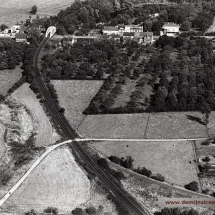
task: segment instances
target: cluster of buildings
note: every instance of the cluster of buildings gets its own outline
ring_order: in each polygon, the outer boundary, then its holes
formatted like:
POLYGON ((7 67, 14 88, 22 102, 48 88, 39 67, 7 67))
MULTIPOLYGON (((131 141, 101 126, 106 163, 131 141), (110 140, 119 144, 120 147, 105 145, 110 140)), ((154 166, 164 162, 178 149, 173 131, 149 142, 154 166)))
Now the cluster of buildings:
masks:
POLYGON ((12 26, 11 27, 6 29, 2 32, 0 34, 0 39, 5 39, 9 38, 13 39, 17 42, 22 42, 26 43, 32 36, 33 32, 37 31, 38 32, 42 34, 46 32, 46 29, 41 26, 26 26, 19 24, 12 26))

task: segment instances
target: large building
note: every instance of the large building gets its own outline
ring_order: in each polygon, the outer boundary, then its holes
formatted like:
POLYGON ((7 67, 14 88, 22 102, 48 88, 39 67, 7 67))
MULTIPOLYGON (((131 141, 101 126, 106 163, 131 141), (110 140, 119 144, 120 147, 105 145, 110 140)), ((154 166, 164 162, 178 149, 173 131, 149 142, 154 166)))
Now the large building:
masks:
POLYGON ((105 35, 109 35, 116 34, 114 35, 119 34, 118 27, 106 26, 104 26, 103 33, 105 35))
POLYGON ((160 33, 160 36, 166 35, 171 37, 176 36, 180 33, 179 29, 180 27, 181 26, 172 22, 167 22, 169 23, 164 23, 164 24, 160 33))

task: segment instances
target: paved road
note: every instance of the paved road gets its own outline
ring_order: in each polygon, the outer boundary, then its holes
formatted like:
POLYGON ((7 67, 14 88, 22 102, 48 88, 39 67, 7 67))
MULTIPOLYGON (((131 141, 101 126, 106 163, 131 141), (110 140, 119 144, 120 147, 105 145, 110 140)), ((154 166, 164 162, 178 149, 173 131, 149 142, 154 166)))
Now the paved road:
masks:
MULTIPOLYGON (((116 198, 120 201, 124 208, 130 211, 136 215, 147 215, 152 214, 145 208, 144 208, 131 196, 115 181, 105 172, 104 172, 92 158, 84 149, 82 145, 75 141, 73 141, 73 146, 75 150, 83 161, 88 167, 92 172, 94 172, 104 186, 113 193, 116 198)), ((63 116, 59 114, 59 111, 56 105, 53 101, 49 92, 45 84, 38 67, 38 61, 40 52, 48 40, 50 38, 45 38, 41 43, 34 57, 35 74, 35 78, 38 84, 40 92, 44 99, 44 104, 47 111, 49 112, 52 119, 56 126, 59 126, 62 132, 62 136, 68 139, 72 139, 79 138, 78 134, 71 127, 67 121, 63 116)))

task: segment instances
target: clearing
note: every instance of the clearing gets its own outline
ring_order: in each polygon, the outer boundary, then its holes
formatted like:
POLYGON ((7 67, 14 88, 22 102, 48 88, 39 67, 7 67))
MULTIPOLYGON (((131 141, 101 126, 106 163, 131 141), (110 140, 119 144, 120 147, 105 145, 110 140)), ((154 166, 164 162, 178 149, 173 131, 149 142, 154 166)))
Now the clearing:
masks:
POLYGON ((53 133, 52 126, 49 119, 46 115, 40 103, 36 97, 36 96, 30 88, 28 83, 25 83, 20 87, 12 94, 12 98, 13 98, 24 105, 36 119, 35 120, 37 124, 37 129, 36 134, 37 132, 35 143, 36 146, 47 146, 51 144, 56 141, 56 138, 53 138, 53 133))
POLYGON ((201 113, 195 112, 171 112, 167 113, 159 112, 161 113, 156 113, 148 114, 150 113, 130 114, 116 114, 94 115, 87 115, 83 122, 78 129, 81 134, 86 138, 120 138, 141 139, 145 138, 150 139, 173 139, 202 138, 207 137, 206 127, 201 123, 202 117, 201 113))
POLYGON ((65 9, 69 6, 75 1, 73 0, 62 0, 60 1, 56 0, 52 1, 48 0, 21 0, 23 1, 15 0, 10 0, 6 1, 1 1, 0 13, 1 23, 3 23, 9 25, 15 25, 17 22, 24 21, 29 18, 30 14, 32 18, 36 17, 34 16, 29 13, 33 5, 36 5, 38 9, 37 13, 39 16, 50 15, 55 15, 61 11, 59 10, 65 9))
POLYGON ((61 107, 65 108, 65 115, 71 125, 74 129, 77 129, 78 127, 85 117, 85 116, 82 112, 88 107, 90 102, 92 99, 96 94, 101 87, 104 81, 79 80, 52 80, 51 82, 54 86, 57 92, 58 98, 59 98, 59 102, 61 107))
POLYGON ((191 142, 184 141, 182 142, 119 142, 95 142, 88 144, 92 147, 103 154, 108 156, 113 155, 120 157, 132 156, 134 159, 134 168, 141 167, 145 167, 150 170, 155 174, 160 173, 165 177, 166 181, 172 183, 183 186, 193 181, 198 181, 197 173, 196 168, 193 146, 191 142))
MULTIPOLYGON (((17 66, 15 69, 11 70, 0 70, 0 95, 6 95, 8 90, 22 77, 22 71, 20 67, 22 66, 17 66)), ((1 7, 0 10, 1 11, 1 7)), ((1 12, 0 13, 1 15, 1 12)))
POLYGON ((2 214, 4 211, 16 213, 15 212, 23 213, 33 208, 38 212, 42 212, 46 208, 51 206, 59 208, 60 213, 71 213, 71 211, 77 207, 86 208, 92 206, 98 210, 111 215, 116 215, 116 207, 111 201, 107 199, 107 193, 94 181, 90 182, 85 173, 77 164, 70 150, 66 146, 53 151, 42 161, 23 183, 8 200, 2 207, 2 214))

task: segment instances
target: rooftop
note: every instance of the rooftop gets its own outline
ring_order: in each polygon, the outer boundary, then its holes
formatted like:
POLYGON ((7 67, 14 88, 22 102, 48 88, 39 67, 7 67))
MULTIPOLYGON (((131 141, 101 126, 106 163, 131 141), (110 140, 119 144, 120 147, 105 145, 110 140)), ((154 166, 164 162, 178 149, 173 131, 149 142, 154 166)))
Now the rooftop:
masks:
POLYGON ((125 32, 124 31, 123 36, 134 36, 134 32, 125 32))
POLYGON ((118 31, 118 28, 116 27, 108 26, 104 26, 104 29, 102 30, 111 31, 118 31))
POLYGON ((27 39, 27 34, 23 33, 17 33, 15 36, 16 39, 27 39))

